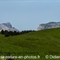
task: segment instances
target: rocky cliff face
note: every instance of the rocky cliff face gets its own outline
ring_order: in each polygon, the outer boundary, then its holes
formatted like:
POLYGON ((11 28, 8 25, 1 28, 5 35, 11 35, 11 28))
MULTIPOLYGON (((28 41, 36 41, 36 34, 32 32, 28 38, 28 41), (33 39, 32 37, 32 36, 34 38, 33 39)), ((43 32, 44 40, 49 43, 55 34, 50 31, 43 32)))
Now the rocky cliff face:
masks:
POLYGON ((60 22, 51 22, 44 24, 40 24, 38 28, 37 29, 37 30, 41 30, 54 28, 60 28, 60 22))
POLYGON ((7 22, 8 23, 4 23, 0 24, 0 31, 3 30, 14 31, 20 31, 14 27, 12 27, 11 23, 7 22))

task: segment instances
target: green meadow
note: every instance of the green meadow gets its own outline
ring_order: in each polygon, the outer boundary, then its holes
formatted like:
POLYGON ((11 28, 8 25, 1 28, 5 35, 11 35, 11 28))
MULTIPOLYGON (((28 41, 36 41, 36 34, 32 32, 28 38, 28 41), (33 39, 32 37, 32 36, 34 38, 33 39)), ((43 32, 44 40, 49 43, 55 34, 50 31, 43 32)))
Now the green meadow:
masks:
MULTIPOLYGON (((31 56, 36 56, 37 57, 39 54, 40 58, 34 58, 35 59, 31 58, 26 58, 25 60, 58 60, 56 57, 56 59, 52 58, 54 59, 50 59, 50 57, 48 57, 48 59, 45 58, 46 55, 50 56, 51 55, 55 56, 53 55, 60 56, 60 28, 56 28, 54 29, 50 29, 44 30, 33 32, 31 32, 26 34, 16 35, 18 36, 13 36, 5 37, 4 35, 0 34, 0 56, 10 56, 8 55, 13 56, 28 56, 26 55, 31 56)), ((13 59, 16 60, 24 60, 23 58, 19 59, 13 59)))

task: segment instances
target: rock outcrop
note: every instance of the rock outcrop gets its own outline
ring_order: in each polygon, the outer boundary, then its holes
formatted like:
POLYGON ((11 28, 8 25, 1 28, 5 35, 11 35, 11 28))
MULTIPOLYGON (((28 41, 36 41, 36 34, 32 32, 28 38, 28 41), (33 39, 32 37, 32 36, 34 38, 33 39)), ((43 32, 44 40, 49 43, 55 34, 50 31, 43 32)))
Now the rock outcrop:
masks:
POLYGON ((14 27, 13 28, 10 22, 6 22, 8 23, 4 23, 0 24, 0 31, 3 30, 14 31, 18 31, 16 32, 20 31, 14 27))
POLYGON ((60 28, 60 22, 51 22, 44 24, 40 24, 38 28, 37 29, 37 30, 41 30, 54 28, 60 28))

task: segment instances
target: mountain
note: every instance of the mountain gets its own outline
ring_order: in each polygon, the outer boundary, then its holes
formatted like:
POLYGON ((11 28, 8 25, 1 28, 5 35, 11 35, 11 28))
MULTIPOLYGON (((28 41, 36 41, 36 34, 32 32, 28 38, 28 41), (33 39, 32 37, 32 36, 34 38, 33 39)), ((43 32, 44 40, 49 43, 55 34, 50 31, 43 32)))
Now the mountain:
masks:
POLYGON ((4 23, 0 24, 0 31, 3 30, 14 31, 20 31, 14 27, 13 28, 10 22, 6 22, 8 23, 4 23))
POLYGON ((54 28, 60 28, 60 22, 51 22, 44 24, 40 24, 38 28, 37 29, 37 30, 41 30, 54 28))

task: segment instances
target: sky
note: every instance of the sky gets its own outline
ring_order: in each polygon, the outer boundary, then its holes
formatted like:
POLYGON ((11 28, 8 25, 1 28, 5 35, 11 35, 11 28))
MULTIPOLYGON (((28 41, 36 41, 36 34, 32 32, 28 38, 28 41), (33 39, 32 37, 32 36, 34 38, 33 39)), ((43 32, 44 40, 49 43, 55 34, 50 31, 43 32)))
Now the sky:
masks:
POLYGON ((10 22, 12 25, 14 27, 21 31, 22 30, 37 30, 37 29, 39 25, 39 24, 51 22, 60 22, 60 0, 0 0, 0 23, 3 23, 10 22))

